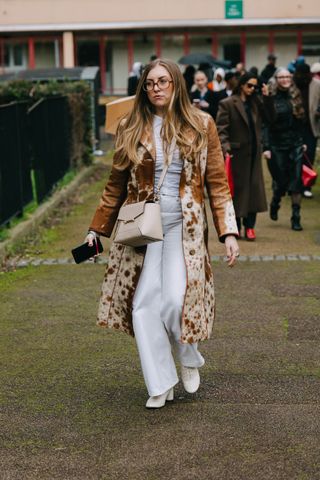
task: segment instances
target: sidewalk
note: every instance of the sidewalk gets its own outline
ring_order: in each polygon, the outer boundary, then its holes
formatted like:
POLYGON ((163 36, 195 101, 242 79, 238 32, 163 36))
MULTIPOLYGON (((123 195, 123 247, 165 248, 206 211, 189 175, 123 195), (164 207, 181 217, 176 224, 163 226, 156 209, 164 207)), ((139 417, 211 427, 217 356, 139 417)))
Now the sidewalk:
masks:
MULTIPOLYGON (((311 200, 303 198, 301 212, 301 222, 304 228, 303 232, 295 232, 291 230, 290 222, 291 210, 289 196, 283 199, 278 222, 270 220, 268 212, 258 214, 256 231, 257 237, 257 242, 248 242, 240 239, 240 250, 242 256, 273 256, 285 255, 320 256, 320 181, 318 185, 314 188, 315 198, 311 200)), ((36 239, 33 245, 28 244, 23 259, 58 259, 70 257, 70 250, 82 242, 93 214, 98 204, 100 196, 109 173, 110 160, 105 160, 105 164, 97 172, 94 180, 89 186, 82 186, 74 200, 74 206, 70 209, 69 205, 62 206, 56 214, 55 218, 49 223, 50 228, 42 228, 40 238, 36 239)), ((207 209, 209 225, 209 245, 211 256, 224 256, 224 246, 218 241, 213 224, 208 204, 207 209)), ((271 198, 269 173, 265 171, 268 202, 271 198)), ((104 238, 105 253, 108 253, 109 240, 104 238)))
MULTIPOLYGON (((148 411, 143 407, 147 398, 134 340, 121 333, 103 330, 94 325, 104 266, 91 264, 75 265, 70 264, 30 266, 0 275, 0 311, 1 325, 0 348, 0 412, 1 428, 0 456, 1 480, 165 480, 320 480, 320 264, 319 260, 279 261, 242 262, 230 271, 223 262, 214 262, 217 304, 217 318, 212 339, 200 346, 207 363, 201 371, 202 383, 199 392, 193 396, 185 393, 181 385, 176 388, 176 401, 158 411, 148 411)), ((71 248, 82 242, 107 174, 107 168, 102 167, 98 180, 80 191, 71 210, 66 205, 28 250, 23 258, 48 260, 68 258, 71 248)), ((258 240, 255 244, 240 241, 242 255, 298 254, 319 255, 319 214, 320 192, 317 186, 316 198, 303 204, 303 232, 292 232, 289 227, 289 209, 286 201, 278 224, 271 223, 266 214, 260 216, 257 230, 258 240)), ((223 249, 211 231, 211 255, 224 254, 223 249)))

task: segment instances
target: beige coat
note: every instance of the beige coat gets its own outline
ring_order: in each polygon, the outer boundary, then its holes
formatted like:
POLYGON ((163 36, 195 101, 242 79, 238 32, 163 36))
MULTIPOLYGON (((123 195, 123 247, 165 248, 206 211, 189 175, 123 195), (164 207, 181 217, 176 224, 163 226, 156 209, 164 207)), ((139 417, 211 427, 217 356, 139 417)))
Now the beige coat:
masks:
POLYGON ((314 137, 320 137, 320 119, 316 112, 319 107, 320 109, 320 81, 316 79, 312 79, 309 88, 309 113, 311 126, 314 137))
MULTIPOLYGON (((183 215, 183 247, 187 272, 187 283, 181 322, 182 332, 181 339, 182 343, 194 343, 210 337, 214 320, 215 306, 213 274, 207 247, 207 225, 204 201, 204 189, 206 185, 216 230, 222 242, 227 234, 238 234, 233 206, 225 174, 223 157, 215 124, 209 115, 202 114, 208 134, 208 143, 195 160, 184 159, 179 188, 183 215)), ((131 203, 153 198, 155 158, 155 149, 152 130, 147 130, 141 140, 141 144, 138 150, 141 163, 137 165, 131 164, 126 170, 118 171, 114 165, 91 224, 89 228, 107 237, 111 236, 120 207, 124 203, 131 203)), ((132 304, 135 291, 143 265, 145 248, 135 248, 112 243, 103 286, 98 315, 98 325, 115 328, 133 335, 132 318, 132 304)), ((190 131, 190 141, 193 135, 190 131)))

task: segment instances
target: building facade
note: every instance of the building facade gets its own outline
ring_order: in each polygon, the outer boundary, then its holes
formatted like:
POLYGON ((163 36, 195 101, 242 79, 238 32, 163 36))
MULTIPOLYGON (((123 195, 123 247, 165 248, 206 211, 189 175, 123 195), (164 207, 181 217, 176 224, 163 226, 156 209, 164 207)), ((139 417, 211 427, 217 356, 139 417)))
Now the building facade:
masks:
POLYGON ((320 2, 316 0, 269 0, 265 3, 254 0, 177 0, 173 2, 169 0, 156 1, 152 0, 51 0, 0 0, 0 73, 8 73, 19 70, 59 66, 65 67, 99 65, 101 70, 101 84, 103 93, 125 95, 128 75, 134 61, 148 62, 152 54, 178 61, 184 54, 197 52, 210 53, 220 59, 230 60, 233 65, 241 60, 248 68, 255 66, 260 69, 265 65, 268 53, 275 53, 278 57, 278 65, 286 65, 298 55, 304 55, 309 64, 320 59, 320 2))

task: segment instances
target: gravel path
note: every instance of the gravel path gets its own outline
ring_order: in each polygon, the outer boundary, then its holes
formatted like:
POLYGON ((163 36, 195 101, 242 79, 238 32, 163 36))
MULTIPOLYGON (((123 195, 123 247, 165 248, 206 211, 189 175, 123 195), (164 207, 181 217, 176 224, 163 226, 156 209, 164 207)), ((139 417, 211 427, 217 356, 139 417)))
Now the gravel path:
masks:
POLYGON ((279 224, 273 225, 265 213, 259 217, 257 243, 240 242, 242 255, 236 268, 228 269, 222 260, 223 250, 212 233, 210 243, 216 284, 217 318, 212 339, 200 346, 207 363, 201 371, 202 382, 199 392, 193 396, 185 393, 181 385, 176 388, 174 403, 158 411, 147 411, 144 407, 147 396, 142 378, 134 340, 121 333, 103 330, 95 326, 96 309, 107 256, 101 257, 98 264, 71 265, 69 251, 81 242, 108 171, 103 169, 96 181, 80 190, 72 205, 64 205, 24 250, 24 255, 12 259, 9 271, 0 273, 0 312, 1 324, 0 347, 0 480, 251 480, 320 480, 320 344, 319 187, 315 200, 304 202, 304 232, 292 232, 288 227, 288 206, 286 201, 279 224))

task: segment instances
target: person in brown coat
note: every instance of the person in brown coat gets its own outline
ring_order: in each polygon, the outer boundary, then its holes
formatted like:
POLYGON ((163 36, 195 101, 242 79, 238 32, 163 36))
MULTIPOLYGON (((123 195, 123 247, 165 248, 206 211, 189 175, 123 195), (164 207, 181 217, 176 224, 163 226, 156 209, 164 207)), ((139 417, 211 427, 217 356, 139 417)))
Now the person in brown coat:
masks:
POLYGON ((103 284, 98 316, 99 325, 113 328, 135 336, 140 357, 143 374, 150 397, 146 403, 146 408, 159 408, 164 406, 167 400, 173 400, 173 389, 178 379, 172 351, 172 346, 181 364, 181 375, 184 388, 190 393, 194 393, 199 387, 200 378, 198 370, 205 362, 197 347, 198 342, 211 337, 215 309, 213 275, 207 244, 207 224, 204 200, 204 186, 206 186, 215 225, 219 238, 225 244, 228 263, 232 267, 240 253, 236 239, 238 234, 234 210, 225 172, 222 152, 215 124, 210 116, 191 105, 179 67, 171 61, 155 60, 146 67, 139 82, 133 110, 120 125, 116 140, 116 149, 111 173, 94 216, 90 224, 87 240, 90 244, 96 235, 111 236, 121 206, 155 199, 155 193, 164 165, 168 163, 168 170, 158 195, 164 239, 138 248, 117 243, 111 245, 107 270, 103 284), (167 152, 173 150, 170 162, 167 152))
POLYGON ((247 72, 240 77, 238 84, 232 96, 220 102, 216 122, 218 131, 224 154, 230 153, 231 157, 234 186, 234 203, 239 233, 241 229, 241 219, 245 228, 245 238, 251 242, 256 238, 254 229, 256 221, 256 214, 267 210, 267 204, 262 170, 261 155, 261 132, 262 120, 271 118, 273 114, 273 102, 269 94, 267 86, 263 83, 262 90, 262 99, 257 96, 258 80, 254 74, 247 72))

